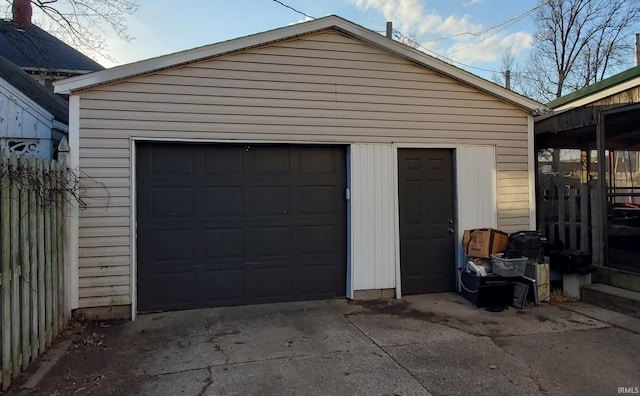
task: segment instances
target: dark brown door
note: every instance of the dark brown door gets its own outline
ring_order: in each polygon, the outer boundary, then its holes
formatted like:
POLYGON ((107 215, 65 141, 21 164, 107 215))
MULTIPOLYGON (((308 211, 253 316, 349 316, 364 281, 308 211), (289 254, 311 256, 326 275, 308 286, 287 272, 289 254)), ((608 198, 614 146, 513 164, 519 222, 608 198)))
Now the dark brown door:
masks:
POLYGON ((455 290, 454 207, 453 164, 453 152, 447 149, 398 149, 399 182, 400 248, 402 294, 411 294, 450 291, 455 290))
POLYGON ((317 299, 346 295, 346 153, 344 147, 320 146, 301 146, 141 143, 137 149, 137 218, 138 310, 142 312, 283 301, 317 299))

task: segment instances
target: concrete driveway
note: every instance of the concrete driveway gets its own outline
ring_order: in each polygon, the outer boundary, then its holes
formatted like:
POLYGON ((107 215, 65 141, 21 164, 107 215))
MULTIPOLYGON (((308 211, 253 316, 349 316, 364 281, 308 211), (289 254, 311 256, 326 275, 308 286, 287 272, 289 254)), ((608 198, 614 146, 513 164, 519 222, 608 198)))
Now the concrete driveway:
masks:
POLYGON ((410 296, 404 300, 352 302, 337 300, 274 304, 141 315, 138 320, 117 325, 95 324, 88 335, 92 342, 76 341, 42 380, 25 388, 29 377, 13 392, 27 394, 61 394, 218 395, 393 395, 548 394, 553 395, 618 394, 618 386, 637 390, 640 385, 640 320, 579 303, 569 303, 559 306, 549 304, 495 313, 476 308, 456 294, 410 296))

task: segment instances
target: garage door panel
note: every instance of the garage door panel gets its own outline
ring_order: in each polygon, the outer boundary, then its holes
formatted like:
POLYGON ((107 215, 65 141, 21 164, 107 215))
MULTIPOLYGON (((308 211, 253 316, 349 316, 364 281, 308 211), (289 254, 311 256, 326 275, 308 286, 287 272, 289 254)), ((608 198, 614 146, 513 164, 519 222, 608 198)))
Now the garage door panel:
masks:
POLYGON ((151 189, 151 195, 152 209, 151 216, 156 219, 161 218, 192 218, 194 215, 195 191, 195 187, 166 187, 155 187, 151 189))
POLYGON ((317 296, 319 297, 331 295, 340 282, 344 282, 340 274, 336 274, 336 266, 330 261, 328 261, 323 264, 316 264, 309 266, 303 271, 299 271, 294 283, 301 286, 300 294, 306 296, 317 296))
POLYGON ((166 230, 152 230, 153 240, 151 253, 153 258, 156 262, 190 260, 194 260, 194 241, 195 233, 193 229, 170 229, 166 230))
POLYGON ((291 243, 291 237, 292 233, 291 226, 263 226, 259 227, 250 227, 248 237, 249 243, 247 257, 260 257, 289 256, 292 254, 291 243))
POLYGON ((283 153, 281 147, 275 146, 252 146, 246 150, 251 155, 247 158, 251 164, 251 173, 253 177, 259 178, 260 176, 267 175, 271 176, 276 175, 284 175, 288 176, 291 172, 291 163, 290 159, 291 153, 283 153))
POLYGON ((140 272, 138 276, 144 278, 145 282, 139 286, 139 293, 142 295, 154 295, 153 300, 146 302, 146 310, 151 311, 159 310, 186 309, 192 306, 195 296, 195 289, 193 288, 194 278, 194 274, 192 271, 178 272, 175 269, 169 272, 140 272))
POLYGON ((292 285, 292 275, 290 263, 286 262, 264 262, 258 264, 254 263, 254 265, 249 264, 249 268, 247 272, 247 292, 251 298, 264 301, 281 300, 293 294, 292 285))
POLYGON ((308 225, 306 226, 299 226, 297 234, 298 238, 299 254, 305 255, 332 254, 335 250, 335 236, 337 231, 335 225, 308 225))
POLYGON ((299 166, 299 171, 301 175, 310 174, 327 174, 332 175, 336 174, 336 160, 334 151, 330 148, 312 148, 305 151, 304 155, 298 156, 299 166))
POLYGON ((310 214, 329 215, 335 213, 336 209, 336 197, 340 195, 336 192, 336 187, 332 185, 326 186, 320 186, 314 185, 312 186, 301 186, 298 191, 299 205, 299 210, 300 214, 310 214))
POLYGON ((226 175, 243 175, 243 155, 244 147, 240 146, 227 146, 223 147, 219 146, 210 146, 205 149, 203 173, 207 175, 225 176, 226 175))
POLYGON ((206 217, 221 217, 242 218, 244 211, 243 207, 244 195, 244 190, 242 186, 205 186, 204 189, 203 212, 206 217))
POLYGON ((178 151, 174 150, 169 146, 164 147, 158 147, 153 153, 151 157, 151 166, 152 168, 151 175, 155 176, 178 175, 191 175, 194 171, 194 160, 193 151, 189 149, 178 151))
POLYGON ((244 243, 245 237, 244 228, 217 228, 215 229, 208 229, 204 230, 204 244, 205 258, 208 259, 235 258, 243 258, 245 249, 244 243))
POLYGON ((204 270, 199 278, 198 289, 202 294, 202 298, 205 302, 209 302, 213 305, 220 301, 231 303, 235 301, 241 301, 245 295, 245 272, 243 268, 238 269, 204 270))
POLYGON ((317 146, 139 143, 137 158, 144 162, 137 165, 138 245, 138 309, 142 311, 162 309, 166 310, 344 296, 346 289, 346 204, 344 194, 346 186, 346 153, 343 147, 317 146), (184 156, 179 172, 172 173, 162 161, 156 161, 163 156, 171 160, 184 156))
POLYGON ((291 188, 288 186, 252 186, 250 189, 250 196, 249 200, 251 203, 250 208, 250 214, 254 216, 288 216, 291 212, 291 188))

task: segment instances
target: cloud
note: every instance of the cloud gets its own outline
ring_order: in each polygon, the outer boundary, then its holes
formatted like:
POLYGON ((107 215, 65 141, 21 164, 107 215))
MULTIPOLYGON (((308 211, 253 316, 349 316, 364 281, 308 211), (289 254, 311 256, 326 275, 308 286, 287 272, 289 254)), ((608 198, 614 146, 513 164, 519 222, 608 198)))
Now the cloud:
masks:
POLYGON ((509 47, 516 57, 524 51, 530 48, 533 41, 532 35, 524 31, 520 31, 502 37, 497 35, 487 37, 483 39, 477 39, 472 42, 465 41, 459 42, 448 48, 447 53, 447 57, 459 62, 468 64, 474 62, 491 62, 498 61, 509 47))
POLYGON ((443 35, 449 35, 465 31, 475 30, 481 28, 480 24, 472 23, 470 17, 466 15, 459 17, 451 15, 445 17, 435 13, 425 13, 423 5, 423 1, 417 0, 351 0, 356 6, 362 10, 367 10, 372 9, 380 13, 388 20, 394 22, 399 30, 406 33, 415 31, 419 34, 431 33, 435 33, 443 35))
POLYGON ((290 26, 306 22, 313 20, 314 18, 308 16, 303 19, 300 19, 296 22, 292 22, 287 25, 290 26))
MULTIPOLYGON (((517 55, 531 46, 533 39, 531 34, 524 32, 513 33, 490 31, 480 36, 465 33, 483 32, 488 27, 473 20, 472 16, 467 14, 459 15, 443 15, 436 12, 426 12, 424 8, 424 1, 418 0, 349 0, 361 10, 372 10, 379 13, 389 21, 393 21, 397 29, 404 34, 415 35, 416 41, 421 42, 422 49, 435 52, 453 60, 467 64, 474 62, 494 62, 500 59, 506 48, 511 47, 512 51, 517 55)), ((466 0, 465 6, 480 4, 483 0, 466 0)))

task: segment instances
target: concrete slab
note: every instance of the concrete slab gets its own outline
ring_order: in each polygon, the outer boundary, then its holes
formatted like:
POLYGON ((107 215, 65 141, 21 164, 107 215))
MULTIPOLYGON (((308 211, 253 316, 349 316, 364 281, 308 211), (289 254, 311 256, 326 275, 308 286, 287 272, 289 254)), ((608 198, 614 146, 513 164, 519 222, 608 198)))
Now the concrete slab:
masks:
POLYGON ((45 355, 36 360, 36 367, 33 372, 20 388, 26 390, 31 390, 36 389, 41 380, 52 370, 55 365, 63 356, 71 345, 71 339, 66 339, 54 345, 47 351, 45 355))
POLYGON ((461 342, 470 341, 476 337, 459 330, 451 328, 441 324, 431 323, 425 320, 415 318, 384 314, 373 315, 361 314, 351 314, 349 319, 355 326, 375 342, 378 346, 397 346, 424 343, 431 343, 435 341, 456 340, 461 342))
POLYGON ((459 395, 481 395, 538 394, 542 392, 531 375, 531 371, 527 365, 509 355, 497 346, 488 337, 475 337, 474 339, 434 341, 424 344, 384 348, 390 355, 417 378, 424 387, 434 394, 459 395))
POLYGON ((494 342, 516 359, 530 366, 535 373, 541 388, 548 395, 609 395, 620 393, 617 387, 629 387, 640 390, 640 336, 617 328, 608 328, 555 334, 551 337, 546 335, 536 335, 525 337, 504 337, 494 339, 494 342))
POLYGON ((127 342, 133 347, 126 352, 136 357, 136 369, 142 374, 154 375, 202 368, 226 364, 240 363, 324 353, 328 352, 360 349, 370 347, 370 342, 342 316, 325 301, 302 302, 208 309, 196 311, 143 315, 127 329, 124 335, 128 338, 127 342))
POLYGON ((583 302, 571 302, 569 303, 561 303, 555 304, 560 310, 571 311, 597 320, 601 322, 608 323, 609 325, 621 328, 636 334, 640 334, 640 319, 583 302))
POLYGON ((370 348, 357 351, 343 351, 326 353, 321 355, 278 359, 240 364, 232 364, 205 369, 159 376, 146 383, 138 394, 147 395, 157 395, 160 388, 164 394, 189 394, 212 395, 238 394, 243 395, 334 395, 338 394, 359 395, 430 395, 423 386, 387 355, 375 348, 370 348))
POLYGON ((640 374, 640 332, 624 331, 620 323, 631 329, 636 323, 609 311, 576 303, 566 304, 573 309, 548 304, 496 313, 476 308, 456 294, 408 296, 405 300, 353 302, 338 300, 248 306, 141 315, 136 322, 104 327, 88 324, 85 331, 75 335, 78 348, 71 348, 29 395, 74 394, 311 394, 522 394, 617 394, 617 387, 635 387, 640 374))
POLYGON ((607 323, 570 311, 561 309, 556 306, 547 303, 543 303, 537 306, 531 306, 521 310, 510 308, 502 312, 489 312, 482 308, 477 308, 458 294, 452 293, 435 294, 412 296, 406 296, 403 300, 336 302, 332 303, 339 311, 348 316, 364 313, 390 314, 394 316, 416 318, 426 322, 444 325, 471 335, 492 337, 551 333, 578 330, 609 327, 607 323))

